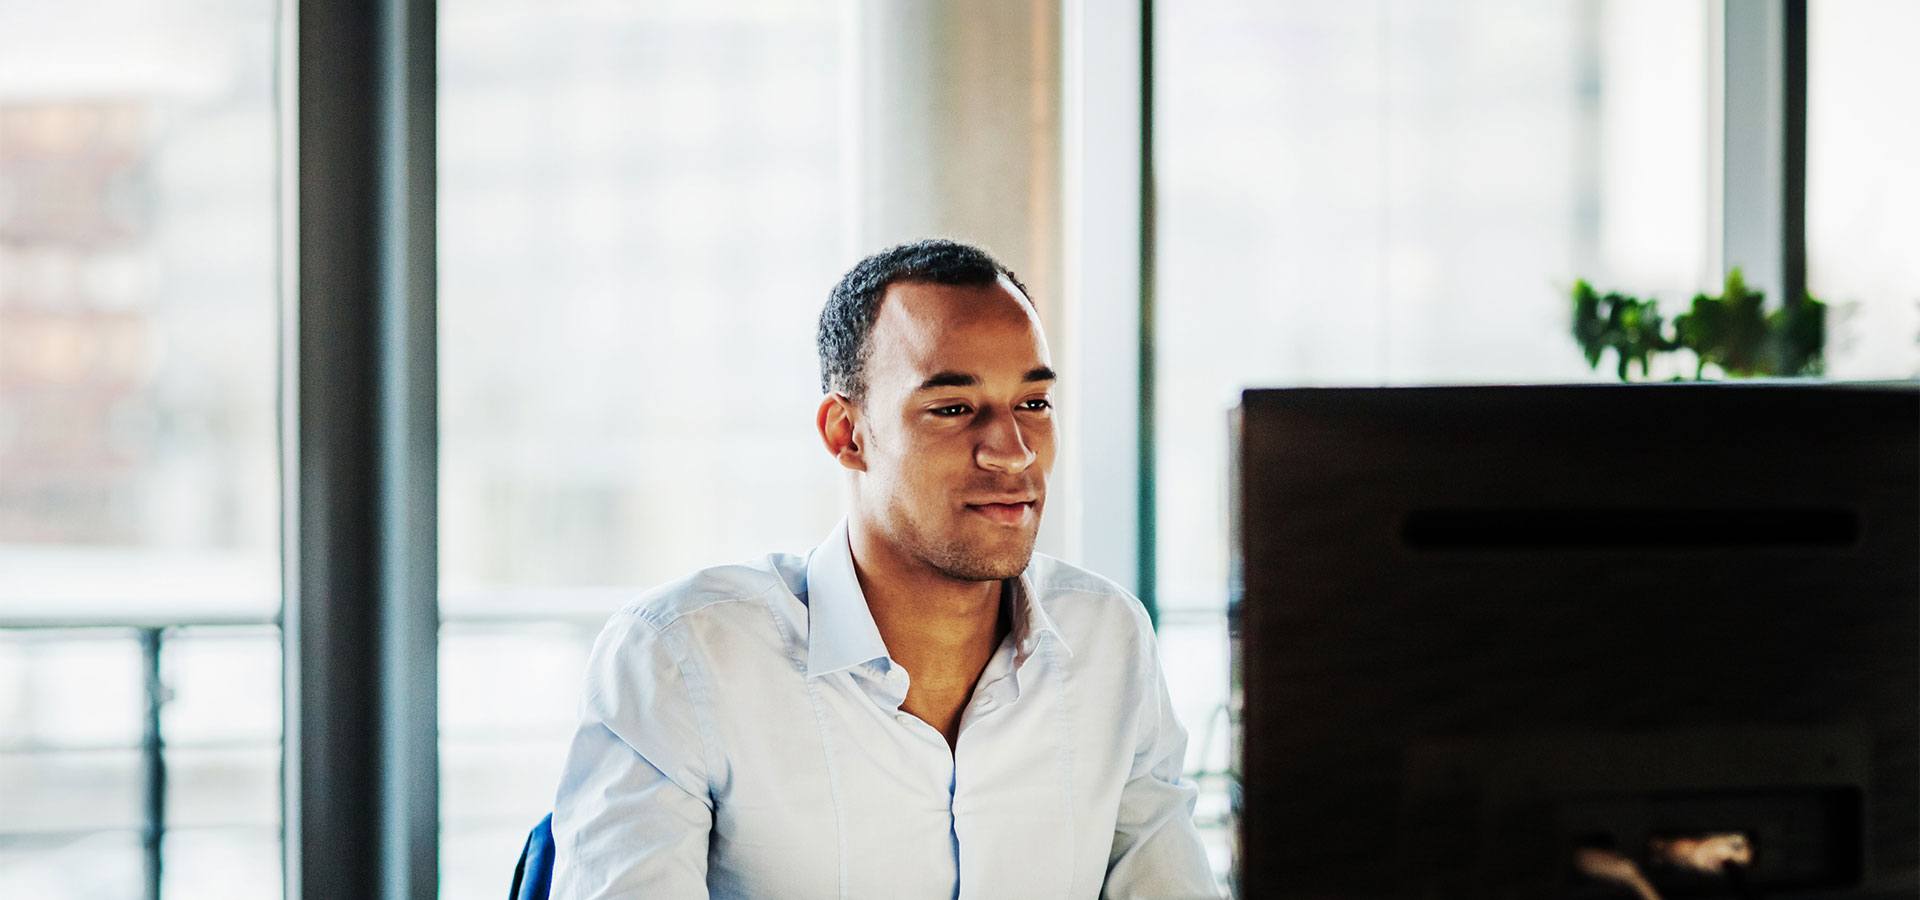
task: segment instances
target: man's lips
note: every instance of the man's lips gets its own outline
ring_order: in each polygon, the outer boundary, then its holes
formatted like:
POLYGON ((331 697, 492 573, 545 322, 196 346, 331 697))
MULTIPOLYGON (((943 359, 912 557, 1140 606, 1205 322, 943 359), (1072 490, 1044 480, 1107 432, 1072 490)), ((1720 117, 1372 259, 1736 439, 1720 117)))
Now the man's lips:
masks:
POLYGON ((1023 501, 1019 502, 996 502, 973 504, 967 504, 968 509, 985 517, 994 522, 1005 525, 1019 525, 1025 522, 1033 506, 1033 501, 1023 501))

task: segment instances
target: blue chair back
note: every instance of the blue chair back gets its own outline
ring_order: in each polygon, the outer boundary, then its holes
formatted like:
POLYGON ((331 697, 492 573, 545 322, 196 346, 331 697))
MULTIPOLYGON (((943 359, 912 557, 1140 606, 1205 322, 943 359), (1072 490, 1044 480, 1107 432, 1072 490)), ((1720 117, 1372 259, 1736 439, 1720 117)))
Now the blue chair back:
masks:
POLYGON ((548 814, 530 832, 515 870, 508 900, 549 900, 555 854, 555 846, 551 829, 552 815, 548 814))

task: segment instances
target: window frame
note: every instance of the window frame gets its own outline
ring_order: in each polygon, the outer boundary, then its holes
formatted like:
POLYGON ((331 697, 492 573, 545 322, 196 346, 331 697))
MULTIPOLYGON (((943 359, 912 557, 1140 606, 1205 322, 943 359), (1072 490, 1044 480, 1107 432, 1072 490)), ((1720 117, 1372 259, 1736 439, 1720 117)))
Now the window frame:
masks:
POLYGON ((436 898, 438 891, 438 711, 436 208, 437 21, 434 0, 388 0, 367 4, 282 0, 282 270, 283 714, 283 879, 287 898, 436 898))

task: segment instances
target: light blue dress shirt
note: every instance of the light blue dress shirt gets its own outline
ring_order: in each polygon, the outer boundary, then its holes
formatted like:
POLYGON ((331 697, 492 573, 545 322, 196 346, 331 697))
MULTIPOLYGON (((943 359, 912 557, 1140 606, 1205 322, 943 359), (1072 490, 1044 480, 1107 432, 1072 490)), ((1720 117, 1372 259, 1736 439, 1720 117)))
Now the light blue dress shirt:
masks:
POLYGON ((557 852, 553 896, 562 900, 622 897, 910 898, 1217 897, 1213 876, 1191 817, 1197 789, 1181 775, 1186 737, 1171 708, 1150 623, 1138 601, 1107 579, 1037 553, 1011 594, 1013 626, 986 666, 964 711, 953 749, 936 728, 901 710, 910 676, 887 652, 855 574, 844 521, 806 559, 781 553, 747 564, 707 569, 644 595, 612 617, 591 653, 581 719, 558 790, 553 823, 557 852))

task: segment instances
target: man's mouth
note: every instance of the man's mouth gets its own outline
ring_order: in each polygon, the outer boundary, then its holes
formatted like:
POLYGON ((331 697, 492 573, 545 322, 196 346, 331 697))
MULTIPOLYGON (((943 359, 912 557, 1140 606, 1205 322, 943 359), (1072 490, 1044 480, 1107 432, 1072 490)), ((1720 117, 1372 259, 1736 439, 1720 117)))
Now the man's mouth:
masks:
POLYGON ((967 504, 967 510, 977 513, 998 524, 1012 526, 1025 524, 1034 504, 1030 501, 1020 502, 967 504))

